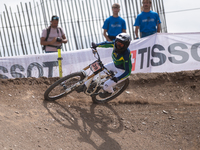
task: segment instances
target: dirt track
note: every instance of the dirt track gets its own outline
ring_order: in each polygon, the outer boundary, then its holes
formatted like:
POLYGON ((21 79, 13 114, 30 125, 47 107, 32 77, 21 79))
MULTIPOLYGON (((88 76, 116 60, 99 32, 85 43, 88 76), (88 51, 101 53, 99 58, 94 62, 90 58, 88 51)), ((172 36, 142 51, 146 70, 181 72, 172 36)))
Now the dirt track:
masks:
POLYGON ((73 93, 53 103, 44 101, 43 94, 47 87, 54 82, 57 78, 41 78, 37 79, 33 78, 15 79, 0 79, 0 149, 19 150, 44 150, 48 149, 57 150, 72 150, 76 149, 81 150, 145 150, 161 150, 196 150, 200 149, 200 71, 190 71, 186 72, 156 74, 135 74, 130 77, 130 84, 127 90, 116 99, 104 105, 98 105, 92 104, 91 98, 82 94, 73 93))

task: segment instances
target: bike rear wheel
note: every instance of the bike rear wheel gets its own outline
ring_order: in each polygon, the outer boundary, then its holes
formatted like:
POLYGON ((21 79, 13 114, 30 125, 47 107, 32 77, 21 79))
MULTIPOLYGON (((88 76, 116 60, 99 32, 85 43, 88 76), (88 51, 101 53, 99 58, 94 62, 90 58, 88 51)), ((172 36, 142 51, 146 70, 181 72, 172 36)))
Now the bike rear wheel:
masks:
POLYGON ((84 79, 85 76, 84 76, 82 72, 75 72, 77 73, 73 73, 60 79, 54 83, 45 91, 44 96, 45 100, 52 101, 53 101, 62 97, 67 94, 71 93, 76 87, 71 89, 75 84, 84 79))
POLYGON ((118 96, 128 87, 129 83, 129 79, 127 77, 127 79, 121 82, 113 87, 114 93, 111 95, 105 98, 103 98, 99 97, 98 93, 103 92, 103 89, 101 88, 98 89, 95 94, 91 95, 92 99, 93 102, 98 104, 103 103, 104 103, 108 102, 112 100, 118 96))

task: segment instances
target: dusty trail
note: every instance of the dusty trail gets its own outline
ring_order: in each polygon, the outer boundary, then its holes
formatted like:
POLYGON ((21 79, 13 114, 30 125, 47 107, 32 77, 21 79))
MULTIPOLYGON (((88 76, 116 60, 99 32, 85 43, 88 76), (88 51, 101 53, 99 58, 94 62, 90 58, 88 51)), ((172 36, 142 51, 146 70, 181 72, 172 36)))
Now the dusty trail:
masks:
POLYGON ((130 84, 127 90, 117 98, 107 104, 101 105, 92 104, 91 98, 82 94, 78 94, 75 92, 52 103, 44 101, 43 94, 47 87, 54 82, 57 78, 37 78, 9 79, 10 80, 0 79, 0 149, 25 150, 29 149, 33 150, 44 149, 61 150, 87 149, 94 150, 108 150, 112 149, 119 150, 148 149, 146 150, 159 149, 196 150, 200 149, 200 70, 174 73, 133 74, 130 78, 130 84))

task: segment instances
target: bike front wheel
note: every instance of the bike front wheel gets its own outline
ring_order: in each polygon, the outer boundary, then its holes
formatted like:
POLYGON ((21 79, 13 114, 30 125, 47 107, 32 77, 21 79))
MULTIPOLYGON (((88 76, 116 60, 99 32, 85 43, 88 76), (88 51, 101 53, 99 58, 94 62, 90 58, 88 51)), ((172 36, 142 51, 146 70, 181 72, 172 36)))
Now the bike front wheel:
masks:
POLYGON ((105 98, 102 98, 97 94, 104 91, 102 90, 104 89, 100 88, 95 92, 95 94, 91 95, 92 99, 93 102, 98 104, 103 103, 104 103, 108 102, 112 100, 118 96, 128 87, 129 83, 129 79, 127 77, 127 79, 121 82, 113 87, 114 93, 111 93, 113 94, 105 98))
POLYGON ((74 87, 75 84, 84 79, 85 76, 84 76, 82 72, 75 72, 77 73, 73 73, 60 79, 53 84, 45 91, 44 96, 45 100, 52 101, 53 101, 62 97, 67 94, 71 93, 76 87, 74 87), (73 87, 75 88, 72 88, 73 87))

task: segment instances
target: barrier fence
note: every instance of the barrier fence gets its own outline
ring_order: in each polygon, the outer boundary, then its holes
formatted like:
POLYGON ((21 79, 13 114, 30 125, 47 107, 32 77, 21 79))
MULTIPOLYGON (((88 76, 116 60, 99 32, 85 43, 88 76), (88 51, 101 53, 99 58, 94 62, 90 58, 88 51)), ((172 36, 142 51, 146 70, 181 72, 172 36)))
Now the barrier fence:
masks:
MULTIPOLYGON (((27 3, 20 3, 20 6, 17 5, 17 12, 12 12, 12 8, 5 6, 5 10, 0 15, 0 57, 5 57, 23 55, 39 54, 43 53, 42 48, 40 44, 40 38, 42 31, 42 29, 47 28, 50 24, 50 20, 52 15, 58 15, 60 19, 59 22, 59 26, 63 28, 64 31, 69 42, 63 45, 62 51, 70 51, 84 49, 90 47, 90 42, 101 42, 106 40, 104 39, 102 26, 106 18, 112 15, 112 4, 117 2, 121 6, 119 15, 125 19, 127 27, 127 31, 131 36, 132 39, 134 39, 134 29, 133 25, 137 16, 141 11, 141 0, 73 0, 40 0, 27 3)), ((159 14, 161 21, 161 32, 166 34, 167 30, 163 0, 152 0, 152 10, 157 12, 159 14)))

